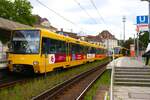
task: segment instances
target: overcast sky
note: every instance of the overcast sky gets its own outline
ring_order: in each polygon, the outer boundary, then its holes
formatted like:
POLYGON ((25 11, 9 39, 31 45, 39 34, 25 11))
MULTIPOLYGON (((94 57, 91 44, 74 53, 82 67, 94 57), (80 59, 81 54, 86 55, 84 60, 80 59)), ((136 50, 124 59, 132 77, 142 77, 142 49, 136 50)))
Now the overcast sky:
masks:
POLYGON ((77 32, 83 31, 85 36, 86 35, 96 35, 100 32, 104 30, 108 30, 109 31, 119 39, 123 39, 123 26, 122 17, 126 15, 126 39, 130 38, 128 37, 133 37, 136 32, 135 29, 136 20, 136 16, 141 15, 147 15, 148 13, 148 2, 142 2, 139 0, 93 0, 97 8, 100 15, 98 14, 96 10, 93 6, 90 0, 38 0, 41 2, 51 9, 55 11, 71 21, 76 25, 74 25, 66 21, 37 2, 37 0, 28 0, 30 1, 32 6, 33 6, 33 11, 32 9, 33 14, 37 14, 41 16, 42 17, 49 19, 49 20, 51 24, 59 29, 62 28, 67 31, 73 30, 73 32, 77 32), (89 16, 83 11, 75 1, 79 2, 82 7, 88 12, 89 16))

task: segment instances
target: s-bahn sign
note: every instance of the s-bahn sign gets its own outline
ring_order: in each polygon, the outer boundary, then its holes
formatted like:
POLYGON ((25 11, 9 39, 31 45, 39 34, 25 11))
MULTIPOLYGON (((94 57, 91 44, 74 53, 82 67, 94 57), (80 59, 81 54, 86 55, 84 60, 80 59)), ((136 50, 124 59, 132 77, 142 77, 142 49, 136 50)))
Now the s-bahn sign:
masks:
POLYGON ((136 18, 137 24, 148 24, 148 16, 137 16, 136 18))

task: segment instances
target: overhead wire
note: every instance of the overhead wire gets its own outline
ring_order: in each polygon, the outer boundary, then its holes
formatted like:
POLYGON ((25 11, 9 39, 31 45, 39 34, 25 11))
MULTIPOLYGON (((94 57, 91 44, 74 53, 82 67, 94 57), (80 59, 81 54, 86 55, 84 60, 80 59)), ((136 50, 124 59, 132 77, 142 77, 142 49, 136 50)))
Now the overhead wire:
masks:
POLYGON ((74 25, 78 25, 77 24, 66 18, 57 12, 52 9, 51 9, 41 2, 42 1, 36 0, 37 2, 43 6, 48 9, 52 12, 56 14, 56 15, 60 17, 64 20, 74 25))
POLYGON ((93 0, 90 0, 91 3, 96 10, 99 16, 104 23, 105 23, 105 20, 104 19, 99 12, 98 7, 97 9, 96 5, 93 0))
MULTIPOLYGON (((100 12, 99 12, 97 7, 96 6, 96 5, 93 0, 90 0, 90 1, 92 5, 95 9, 97 12, 99 16, 99 17, 105 25, 107 29, 111 30, 106 23, 104 19, 101 15, 100 12)), ((77 0, 74 0, 74 3, 75 1, 78 5, 89 17, 91 19, 97 24, 99 23, 100 25, 101 21, 98 20, 98 23, 97 20, 94 19, 87 11, 77 0)))
POLYGON ((83 30, 87 30, 85 28, 81 27, 77 24, 75 23, 63 16, 59 13, 52 9, 51 9, 41 2, 42 1, 36 0, 37 2, 49 10, 54 13, 58 16, 62 18, 64 20, 74 25, 75 26, 76 26, 82 30, 85 31, 83 30))
POLYGON ((92 0, 90 0, 90 1, 92 5, 95 9, 97 13, 98 14, 100 19, 101 19, 108 29, 110 29, 106 23, 106 22, 100 13, 94 1, 92 0))
POLYGON ((77 4, 89 17, 91 19, 97 24, 99 23, 88 13, 84 7, 82 7, 82 5, 76 0, 74 0, 75 4, 76 2, 77 4))

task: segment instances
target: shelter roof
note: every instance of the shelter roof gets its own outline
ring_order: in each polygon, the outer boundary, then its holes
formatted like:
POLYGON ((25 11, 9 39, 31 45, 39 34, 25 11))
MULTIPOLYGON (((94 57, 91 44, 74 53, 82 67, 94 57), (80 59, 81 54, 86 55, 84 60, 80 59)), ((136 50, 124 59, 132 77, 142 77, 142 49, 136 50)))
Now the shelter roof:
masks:
POLYGON ((13 30, 17 28, 31 28, 31 26, 26 25, 16 22, 5 19, 0 17, 0 28, 2 29, 9 30, 13 30))

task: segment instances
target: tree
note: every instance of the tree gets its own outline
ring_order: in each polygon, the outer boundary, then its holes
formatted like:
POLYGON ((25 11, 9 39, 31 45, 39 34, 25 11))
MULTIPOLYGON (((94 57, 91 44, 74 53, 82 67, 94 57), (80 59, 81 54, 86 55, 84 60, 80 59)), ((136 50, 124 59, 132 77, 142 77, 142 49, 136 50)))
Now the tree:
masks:
POLYGON ((139 35, 139 43, 141 47, 141 45, 145 48, 146 48, 148 44, 149 36, 149 34, 146 30, 146 33, 145 31, 143 35, 140 35, 141 33, 139 35))
POLYGON ((130 44, 133 44, 134 43, 134 39, 133 39, 130 37, 129 39, 124 42, 126 43, 123 43, 123 47, 128 48, 126 49, 130 49, 130 44))
POLYGON ((0 0, 0 13, 1 11, 0 17, 2 17, 8 19, 12 19, 13 15, 13 9, 12 11, 13 7, 13 3, 7 0, 0 0))
POLYGON ((16 0, 13 2, 9 0, 0 0, 0 13, 1 11, 0 17, 1 17, 11 20, 15 21, 28 25, 33 25, 36 21, 36 17, 31 14, 31 11, 33 7, 31 5, 29 1, 25 0, 16 0))

